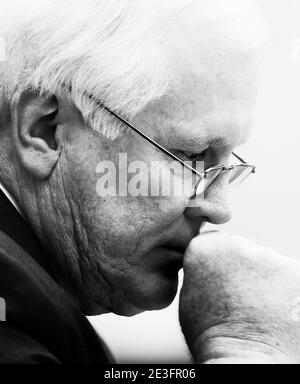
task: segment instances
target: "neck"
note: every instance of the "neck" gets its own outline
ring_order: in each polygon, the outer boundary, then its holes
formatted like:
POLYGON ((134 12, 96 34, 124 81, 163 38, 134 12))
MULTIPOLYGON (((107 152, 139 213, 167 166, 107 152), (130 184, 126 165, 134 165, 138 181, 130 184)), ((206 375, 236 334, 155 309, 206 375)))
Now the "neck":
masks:
POLYGON ((17 201, 3 184, 4 183, 0 183, 0 231, 5 234, 13 240, 31 256, 37 263, 41 265, 46 272, 71 296, 77 301, 76 297, 71 289, 64 272, 64 266, 59 261, 59 257, 57 257, 56 252, 51 252, 50 248, 43 245, 38 234, 39 231, 36 231, 35 225, 31 225, 24 217, 17 201))

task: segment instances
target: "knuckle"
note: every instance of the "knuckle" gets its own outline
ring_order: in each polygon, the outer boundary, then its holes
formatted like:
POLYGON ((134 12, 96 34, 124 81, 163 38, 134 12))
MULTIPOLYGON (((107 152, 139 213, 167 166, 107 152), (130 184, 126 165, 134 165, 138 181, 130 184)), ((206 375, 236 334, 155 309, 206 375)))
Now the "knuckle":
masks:
POLYGON ((196 259, 200 253, 203 256, 210 252, 211 244, 211 239, 208 238, 204 235, 199 235, 199 236, 195 238, 190 242, 189 247, 188 247, 186 252, 188 257, 192 259, 196 257, 196 259))
POLYGON ((215 244, 217 244, 224 241, 224 239, 228 236, 227 234, 215 231, 210 231, 212 232, 203 233, 193 239, 190 244, 191 249, 197 249, 201 248, 202 249, 206 249, 211 247, 215 244))

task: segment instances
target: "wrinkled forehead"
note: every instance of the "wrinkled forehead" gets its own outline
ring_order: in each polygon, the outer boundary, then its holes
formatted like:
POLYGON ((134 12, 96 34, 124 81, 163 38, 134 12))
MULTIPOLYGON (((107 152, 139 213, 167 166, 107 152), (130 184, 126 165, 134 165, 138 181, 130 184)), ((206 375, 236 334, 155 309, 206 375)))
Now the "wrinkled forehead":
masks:
POLYGON ((194 71, 187 67, 185 72, 182 68, 177 72, 176 81, 170 91, 160 100, 147 107, 141 114, 137 123, 141 126, 145 126, 151 129, 151 135, 161 142, 172 148, 178 148, 178 144, 186 145, 185 149, 198 152, 212 143, 222 146, 235 147, 246 141, 252 128, 253 115, 258 85, 255 62, 252 54, 241 53, 226 59, 220 59, 212 65, 205 66, 199 71, 194 71))
MULTIPOLYGON (((190 147, 194 146, 199 147, 199 143, 204 146, 212 142, 235 147, 247 139, 252 123, 252 118, 258 86, 258 67, 261 49, 264 37, 264 28, 259 15, 254 12, 247 14, 226 10, 225 15, 220 13, 220 9, 216 8, 215 14, 211 6, 210 11, 210 17, 204 19, 196 5, 192 8, 186 8, 184 12, 165 27, 165 32, 170 31, 162 37, 161 43, 169 61, 169 65, 173 80, 167 95, 144 111, 157 137, 175 147, 180 139, 183 143, 188 139, 190 147)), ((222 4, 231 2, 223 1, 222 4)))
POLYGON ((172 90, 160 103, 160 116, 166 131, 171 130, 175 136, 179 135, 200 136, 212 140, 235 146, 246 140, 252 125, 252 119, 258 87, 258 80, 255 62, 252 54, 241 53, 233 56, 220 58, 210 65, 204 66, 200 71, 193 71, 189 70, 178 72, 176 84, 172 90))

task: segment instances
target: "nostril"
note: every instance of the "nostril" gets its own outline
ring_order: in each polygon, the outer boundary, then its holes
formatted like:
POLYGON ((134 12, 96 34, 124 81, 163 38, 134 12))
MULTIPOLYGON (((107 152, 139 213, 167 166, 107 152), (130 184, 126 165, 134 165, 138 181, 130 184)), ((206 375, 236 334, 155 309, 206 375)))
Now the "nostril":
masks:
POLYGON ((231 208, 229 203, 226 197, 227 196, 225 191, 221 191, 219 190, 217 194, 215 190, 212 194, 212 191, 204 197, 198 197, 190 201, 185 211, 185 216, 193 221, 198 220, 199 223, 205 221, 212 224, 216 225, 220 225, 225 224, 231 220, 232 216, 231 208))

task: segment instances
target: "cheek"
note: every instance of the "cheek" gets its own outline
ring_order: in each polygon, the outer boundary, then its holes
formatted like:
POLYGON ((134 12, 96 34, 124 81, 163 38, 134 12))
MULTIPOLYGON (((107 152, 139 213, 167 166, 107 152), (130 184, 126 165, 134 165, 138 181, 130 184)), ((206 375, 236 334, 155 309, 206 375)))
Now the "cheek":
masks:
POLYGON ((182 201, 168 198, 144 198, 139 197, 135 198, 110 198, 103 200, 99 198, 98 211, 96 219, 101 220, 109 232, 113 232, 115 238, 121 238, 124 242, 128 237, 130 242, 134 238, 151 238, 167 230, 172 223, 180 218, 184 210, 182 201))
POLYGON ((168 199, 147 199, 141 198, 131 199, 111 198, 104 200, 99 198, 97 208, 87 213, 83 212, 85 224, 94 248, 101 250, 105 256, 110 258, 110 263, 119 262, 123 264, 129 260, 134 263, 141 257, 159 244, 166 236, 174 224, 178 221, 182 215, 183 210, 182 205, 168 199))
MULTIPOLYGON (((157 176, 149 174, 147 170, 140 170, 134 180, 134 174, 129 174, 127 181, 124 177, 126 170, 123 163, 117 164, 116 171, 108 180, 114 186, 112 195, 117 195, 118 191, 113 191, 120 185, 121 170, 123 176, 122 180, 126 182, 126 186, 131 187, 131 191, 139 192, 140 185, 146 180, 148 184, 147 197, 135 196, 118 197, 110 196, 103 197, 98 193, 99 179, 103 186, 106 180, 101 179, 103 173, 99 172, 99 164, 105 160, 100 157, 99 151, 89 144, 80 150, 73 147, 65 158, 68 169, 68 189, 72 194, 71 200, 75 203, 79 212, 80 221, 85 229, 88 237, 94 248, 100 249, 109 255, 130 254, 139 244, 142 253, 167 231, 169 227, 181 217, 189 201, 184 197, 155 197, 151 196, 152 179, 157 186, 157 176)), ((128 154, 128 167, 132 166, 132 161, 136 160, 128 154)), ((144 164, 149 164, 147 160, 144 164)))

